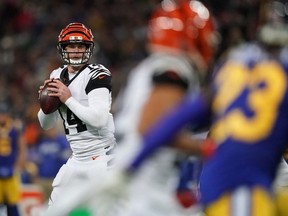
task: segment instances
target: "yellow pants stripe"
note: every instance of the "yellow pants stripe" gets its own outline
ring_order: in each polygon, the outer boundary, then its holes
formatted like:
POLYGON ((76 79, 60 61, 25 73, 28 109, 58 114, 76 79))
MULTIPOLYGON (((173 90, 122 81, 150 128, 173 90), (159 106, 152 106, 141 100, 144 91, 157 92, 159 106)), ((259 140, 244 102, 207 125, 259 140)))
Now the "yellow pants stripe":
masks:
POLYGON ((14 205, 15 204, 19 202, 21 194, 21 185, 20 180, 18 175, 14 175, 13 177, 9 178, 0 179, 0 203, 6 203, 14 205))
POLYGON ((216 201, 207 206, 204 211, 206 216, 264 216, 275 216, 275 207, 274 202, 271 196, 265 189, 258 187, 251 188, 245 187, 240 187, 233 191, 234 192, 227 193, 222 196, 216 201))

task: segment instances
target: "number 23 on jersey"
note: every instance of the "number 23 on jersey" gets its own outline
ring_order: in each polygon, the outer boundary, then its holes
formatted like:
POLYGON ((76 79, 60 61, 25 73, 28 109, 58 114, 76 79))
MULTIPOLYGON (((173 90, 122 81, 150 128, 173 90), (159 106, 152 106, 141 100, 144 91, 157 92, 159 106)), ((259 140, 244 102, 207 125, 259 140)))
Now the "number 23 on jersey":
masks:
POLYGON ((213 111, 217 114, 219 118, 215 123, 211 130, 211 134, 216 141, 220 143, 230 138, 248 143, 253 143, 262 140, 270 134, 276 121, 278 110, 286 91, 287 83, 285 72, 279 64, 273 61, 267 61, 262 63, 257 64, 253 68, 249 68, 244 65, 234 62, 230 62, 220 70, 216 78, 216 83, 217 91, 215 99, 213 103, 213 111))

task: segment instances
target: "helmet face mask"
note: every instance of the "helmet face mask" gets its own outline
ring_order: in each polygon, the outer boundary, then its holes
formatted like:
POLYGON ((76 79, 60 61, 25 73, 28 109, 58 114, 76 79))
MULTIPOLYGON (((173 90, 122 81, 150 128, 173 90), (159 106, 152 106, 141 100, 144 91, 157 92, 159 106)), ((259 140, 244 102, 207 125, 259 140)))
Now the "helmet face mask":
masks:
POLYGON ((63 62, 69 65, 71 65, 77 67, 87 63, 90 59, 92 57, 94 46, 94 40, 93 42, 94 37, 91 30, 85 27, 83 24, 79 23, 71 23, 65 27, 60 33, 58 37, 58 43, 57 48, 63 62), (86 46, 86 50, 83 52, 67 52, 66 47, 70 44, 83 44, 86 46), (77 60, 70 58, 71 54, 75 54, 76 53, 82 53, 82 57, 81 58, 77 60))
POLYGON ((258 34, 258 37, 259 41, 268 46, 277 46, 279 47, 284 46, 288 44, 288 5, 280 1, 282 0, 276 0, 268 3, 264 5, 265 16, 264 23, 260 26, 258 34))

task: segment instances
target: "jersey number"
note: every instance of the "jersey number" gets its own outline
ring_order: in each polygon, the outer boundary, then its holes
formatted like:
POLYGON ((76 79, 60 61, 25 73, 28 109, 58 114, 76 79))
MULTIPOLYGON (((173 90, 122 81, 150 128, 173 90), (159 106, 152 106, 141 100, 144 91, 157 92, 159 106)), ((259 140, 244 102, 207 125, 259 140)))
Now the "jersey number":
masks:
POLYGON ((215 124, 212 128, 211 133, 218 143, 221 143, 229 137, 243 142, 252 143, 262 139, 269 135, 275 123, 279 107, 286 90, 287 85, 285 73, 281 67, 275 62, 267 62, 255 66, 252 70, 242 65, 234 63, 227 64, 224 68, 220 70, 216 80, 216 85, 219 87, 219 91, 216 96, 213 106, 214 111, 222 116, 215 124), (228 109, 233 102, 236 102, 240 95, 242 101, 244 96, 246 107, 254 113, 249 118, 240 107, 236 107, 228 109))
MULTIPOLYGON (((71 110, 67 108, 67 123, 70 125, 78 125, 76 126, 77 132, 79 132, 86 131, 87 129, 86 125, 75 115, 74 114, 71 110)), ((68 130, 67 127, 66 130, 68 130)))

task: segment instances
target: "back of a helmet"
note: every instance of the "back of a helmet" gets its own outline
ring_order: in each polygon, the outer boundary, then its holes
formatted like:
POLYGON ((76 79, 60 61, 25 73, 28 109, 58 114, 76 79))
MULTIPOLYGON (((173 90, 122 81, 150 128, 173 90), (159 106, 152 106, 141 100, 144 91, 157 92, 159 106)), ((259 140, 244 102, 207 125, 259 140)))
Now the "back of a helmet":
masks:
POLYGON ((185 14, 185 34, 187 38, 187 45, 189 50, 197 49, 203 58, 204 62, 208 64, 212 61, 219 42, 218 34, 213 16, 209 10, 202 2, 195 0, 190 0, 185 2, 181 5, 184 16, 185 14))
POLYGON ((182 52, 185 48, 184 39, 184 29, 183 16, 179 10, 179 6, 176 2, 172 1, 166 1, 164 0, 152 13, 149 20, 148 24, 147 35, 147 46, 150 51, 156 51, 154 50, 168 52, 170 51, 173 52, 182 52))

